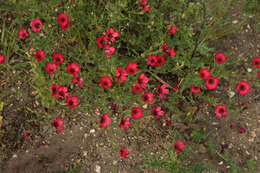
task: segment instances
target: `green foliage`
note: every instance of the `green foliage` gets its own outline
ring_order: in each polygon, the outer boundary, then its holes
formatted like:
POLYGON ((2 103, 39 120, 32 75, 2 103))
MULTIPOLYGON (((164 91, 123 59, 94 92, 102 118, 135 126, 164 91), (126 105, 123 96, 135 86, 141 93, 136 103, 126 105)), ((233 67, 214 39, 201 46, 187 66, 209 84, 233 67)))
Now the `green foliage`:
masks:
POLYGON ((188 173, 192 173, 197 172, 195 173, 200 173, 207 170, 211 170, 213 168, 212 165, 207 164, 203 163, 187 164, 183 162, 181 157, 175 152, 171 150, 170 152, 169 150, 167 157, 163 159, 162 158, 158 156, 154 156, 147 154, 145 155, 147 160, 141 167, 144 168, 155 167, 166 170, 167 171, 170 173, 184 173, 182 172, 188 173))

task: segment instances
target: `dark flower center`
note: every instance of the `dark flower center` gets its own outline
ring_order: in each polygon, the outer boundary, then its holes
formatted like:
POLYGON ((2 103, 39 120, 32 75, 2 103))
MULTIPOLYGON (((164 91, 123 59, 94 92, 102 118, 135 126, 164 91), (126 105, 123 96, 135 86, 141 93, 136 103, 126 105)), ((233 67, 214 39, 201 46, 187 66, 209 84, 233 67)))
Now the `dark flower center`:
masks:
POLYGON ((205 75, 205 73, 201 73, 201 76, 204 77, 205 75))
POLYGON ((56 58, 57 61, 60 61, 60 58, 56 58))
POLYGON ((49 71, 54 71, 54 69, 52 68, 50 68, 49 71))
POLYGON ((144 100, 148 100, 148 96, 144 96, 144 100))
POLYGON ((68 103, 70 104, 68 105, 73 105, 73 101, 70 100, 68 103))
POLYGON ((65 95, 64 92, 59 92, 59 95, 63 97, 65 95))
POLYGON ((196 85, 194 88, 194 90, 198 90, 199 89, 196 85))
POLYGON ((153 111, 153 115, 157 115, 157 111, 153 111))
POLYGON ((139 112, 136 110, 134 110, 133 113, 136 114, 139 112))
POLYGON ((40 60, 41 56, 39 53, 37 56, 40 60))
POLYGON ((129 72, 130 71, 132 74, 134 71, 134 69, 130 68, 129 72))
POLYGON ((219 108, 219 113, 222 114, 224 113, 224 109, 222 107, 220 110, 219 108))
POLYGON ((54 122, 54 127, 57 128, 58 127, 58 123, 56 122, 54 122))
POLYGON ((138 79, 138 83, 141 84, 143 83, 142 79, 138 79))
POLYGON ((214 84, 214 80, 213 79, 209 79, 209 84, 214 84))
POLYGON ((152 58, 151 62, 153 63, 154 61, 152 58))
POLYGON ((36 28, 40 28, 40 24, 38 23, 36 23, 35 26, 36 28))
POLYGON ((218 61, 222 61, 222 58, 218 58, 218 61))
POLYGON ((26 37, 26 34, 24 33, 21 35, 24 37, 26 37))
POLYGON ((65 22, 65 18, 61 18, 61 22, 65 22))
POLYGON ((54 94, 55 93, 57 92, 57 88, 53 88, 52 90, 54 94))
POLYGON ((162 93, 162 89, 160 87, 158 90, 159 93, 162 93))
POLYGON ((121 125, 124 125, 125 123, 125 121, 123 120, 121 120, 121 125))
POLYGON ((70 72, 73 73, 76 71, 73 69, 71 69, 70 72))
POLYGON ((256 61, 255 64, 258 65, 259 63, 259 61, 256 61))
POLYGON ((102 124, 103 122, 104 124, 105 120, 102 116, 101 121, 102 124))
POLYGON ((108 84, 105 80, 104 85, 108 85, 108 84))
POLYGON ((161 59, 160 60, 159 58, 158 63, 161 63, 161 59))
POLYGON ((241 90, 245 90, 245 86, 244 85, 240 85, 239 89, 241 90))

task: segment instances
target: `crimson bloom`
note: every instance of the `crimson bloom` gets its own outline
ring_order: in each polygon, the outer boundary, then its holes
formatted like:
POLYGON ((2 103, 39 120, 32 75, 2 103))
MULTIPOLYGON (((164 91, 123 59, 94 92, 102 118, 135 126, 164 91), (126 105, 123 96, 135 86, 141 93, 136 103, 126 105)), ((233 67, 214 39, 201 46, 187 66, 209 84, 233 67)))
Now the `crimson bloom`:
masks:
POLYGON ((146 64, 151 66, 155 66, 157 62, 157 59, 156 55, 150 55, 146 57, 148 58, 147 59, 146 64))
POLYGON ((123 71, 122 68, 120 66, 116 68, 116 78, 118 83, 123 82, 125 82, 127 79, 127 71, 124 69, 123 71))
POLYGON ((144 91, 143 90, 140 84, 136 83, 136 85, 132 85, 131 88, 134 94, 140 93, 144 91))
POLYGON ((108 43, 106 46, 105 44, 104 50, 105 48, 105 53, 110 60, 111 57, 111 53, 112 55, 115 51, 115 48, 113 46, 109 47, 108 43))
POLYGON ((227 116, 226 110, 226 106, 224 105, 217 105, 214 110, 215 113, 218 118, 225 117, 227 116))
POLYGON ((152 107, 152 115, 156 117, 158 119, 162 118, 160 117, 163 116, 165 112, 161 110, 161 106, 156 106, 158 107, 152 107))
POLYGON ((253 65, 258 68, 260 68, 260 57, 255 57, 254 59, 253 57, 252 64, 253 65))
POLYGON ((38 62, 39 62, 45 58, 45 52, 42 50, 37 49, 35 54, 34 57, 38 62))
POLYGON ((58 93, 59 98, 64 99, 69 96, 68 90, 66 86, 59 86, 57 91, 58 93))
POLYGON ((113 42, 115 42, 115 38, 119 36, 118 32, 114 32, 114 30, 112 27, 110 28, 106 31, 107 39, 113 42))
POLYGON ((172 26, 168 31, 168 33, 175 34, 177 30, 177 26, 175 25, 176 26, 172 26))
POLYGON ((127 127, 129 127, 131 123, 130 122, 130 117, 128 117, 124 119, 123 115, 121 118, 120 124, 119 122, 119 127, 125 129, 123 130, 127 130, 127 127))
POLYGON ((107 43, 107 37, 104 36, 102 35, 96 38, 96 44, 99 49, 104 48, 107 43))
POLYGON ((83 78, 79 78, 78 75, 76 78, 75 76, 72 80, 72 83, 75 84, 77 84, 79 88, 80 87, 81 87, 83 83, 83 78))
POLYGON ((168 86, 166 84, 160 85, 162 84, 157 84, 157 90, 156 94, 159 95, 160 95, 161 99, 164 100, 165 99, 165 95, 163 94, 168 94, 169 92, 169 90, 165 88, 168 86))
POLYGON ((42 21, 38 18, 35 19, 30 22, 30 26, 32 30, 32 32, 39 32, 42 28, 42 21))
POLYGON ((142 117, 143 116, 141 108, 135 107, 133 107, 131 111, 131 115, 134 120, 136 120, 142 117))
POLYGON ((99 127, 102 128, 106 129, 111 122, 111 119, 110 119, 108 114, 106 113, 104 114, 100 117, 99 127))
POLYGON ((226 57, 224 53, 220 52, 216 53, 215 57, 215 61, 220 64, 224 63, 226 61, 226 57))
POLYGON ((5 59, 4 55, 0 54, 0 64, 3 64, 5 60, 5 59))
POLYGON ((64 128, 63 126, 62 126, 64 122, 64 121, 58 118, 57 117, 54 121, 53 119, 52 126, 56 128, 56 133, 58 134, 65 129, 64 128))
POLYGON ((161 47, 162 52, 166 54, 171 60, 172 56, 176 56, 176 53, 174 49, 172 48, 173 49, 169 48, 168 44, 167 46, 165 42, 164 42, 161 47))
POLYGON ((204 79, 208 79, 206 78, 210 77, 210 71, 209 73, 208 69, 200 69, 199 74, 200 72, 200 78, 204 79))
POLYGON ((126 69, 127 73, 130 74, 135 74, 136 73, 138 69, 137 68, 137 64, 133 62, 131 62, 127 64, 126 69))
POLYGON ((155 65, 158 67, 164 65, 165 63, 165 58, 159 54, 157 55, 156 56, 156 60, 157 60, 155 65))
POLYGON ((76 63, 72 62, 71 64, 67 64, 66 67, 68 73, 73 75, 74 77, 78 75, 77 73, 80 71, 80 68, 76 63))
POLYGON ((67 107, 68 105, 69 109, 71 109, 78 105, 77 98, 76 96, 71 96, 73 97, 69 96, 68 96, 65 101, 66 104, 67 102, 67 107))
POLYGON ((149 103, 153 101, 153 93, 151 92, 144 92, 144 94, 142 96, 142 101, 146 103, 149 103))
POLYGON ((200 86, 199 85, 197 86, 192 85, 190 88, 190 91, 195 94, 199 93, 200 91, 200 86))
POLYGON ((236 89, 237 89, 239 94, 242 95, 247 95, 250 89, 250 84, 243 80, 241 81, 236 85, 236 89))
POLYGON ((49 86, 50 90, 51 90, 51 94, 54 98, 58 99, 59 95, 58 91, 59 87, 62 87, 58 84, 53 84, 49 86))
POLYGON ((56 72, 57 69, 55 64, 53 64, 49 62, 48 62, 45 67, 45 69, 48 74, 52 74, 56 72))
POLYGON ((146 88, 147 87, 146 83, 148 83, 149 79, 150 78, 146 77, 144 73, 143 73, 139 74, 139 75, 137 79, 137 83, 143 88, 146 88))
POLYGON ((54 52, 52 55, 53 60, 56 65, 58 65, 64 61, 64 58, 63 58, 61 53, 54 52))
POLYGON ((183 147, 184 149, 184 143, 180 141, 176 140, 174 144, 174 148, 176 153, 179 154, 183 153, 182 152, 183 147))
POLYGON ((208 77, 205 81, 205 85, 207 89, 212 90, 216 89, 218 84, 218 78, 212 77, 214 76, 212 76, 208 77))
POLYGON ((70 25, 68 18, 68 16, 66 14, 62 13, 57 15, 57 19, 60 29, 64 30, 64 31, 68 29, 70 25))
POLYGON ((105 89, 106 88, 112 87, 112 83, 110 78, 106 76, 102 76, 99 82, 99 85, 103 88, 105 89))
POLYGON ((18 31, 18 36, 17 37, 22 40, 23 40, 27 37, 29 36, 29 35, 26 30, 27 29, 22 29, 18 31))
POLYGON ((142 11, 149 11, 150 9, 149 10, 150 4, 147 4, 147 0, 141 0, 140 2, 140 6, 142 11))
POLYGON ((125 158, 127 158, 127 155, 130 153, 128 152, 126 147, 124 147, 120 149, 119 153, 120 157, 125 158))
POLYGON ((240 129, 239 127, 239 133, 243 134, 244 132, 245 134, 245 129, 241 127, 240 129))

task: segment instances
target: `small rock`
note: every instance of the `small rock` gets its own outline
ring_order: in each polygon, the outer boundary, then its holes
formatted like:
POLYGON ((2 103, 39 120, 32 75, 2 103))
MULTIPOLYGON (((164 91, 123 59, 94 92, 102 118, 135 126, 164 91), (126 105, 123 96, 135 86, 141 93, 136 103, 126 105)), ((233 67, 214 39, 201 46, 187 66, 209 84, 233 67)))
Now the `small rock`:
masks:
POLYGON ((228 91, 228 95, 230 98, 234 97, 235 93, 234 91, 228 91))
POLYGON ((148 104, 146 104, 142 106, 144 107, 142 108, 146 109, 148 106, 148 104))
POLYGON ((101 173, 101 166, 97 165, 96 164, 96 169, 94 170, 98 173, 101 173))
POLYGON ((113 162, 113 165, 116 165, 117 163, 117 161, 115 159, 113 162))
POLYGON ((249 68, 247 70, 249 73, 253 71, 251 70, 253 69, 249 68))
POLYGON ((254 131, 252 131, 251 134, 252 137, 256 137, 256 132, 254 131))
POLYGON ((91 133, 95 133, 95 129, 91 129, 90 132, 91 133))
POLYGON ((238 22, 238 20, 236 20, 232 21, 233 24, 237 24, 238 22))
POLYGON ((212 122, 212 125, 218 125, 220 123, 216 122, 212 122))
POLYGON ((87 156, 87 151, 83 151, 83 156, 87 156))
POLYGON ((217 164, 221 165, 223 164, 223 161, 222 161, 217 164))
POLYGON ((15 154, 11 157, 13 158, 17 158, 18 157, 17 154, 15 154))

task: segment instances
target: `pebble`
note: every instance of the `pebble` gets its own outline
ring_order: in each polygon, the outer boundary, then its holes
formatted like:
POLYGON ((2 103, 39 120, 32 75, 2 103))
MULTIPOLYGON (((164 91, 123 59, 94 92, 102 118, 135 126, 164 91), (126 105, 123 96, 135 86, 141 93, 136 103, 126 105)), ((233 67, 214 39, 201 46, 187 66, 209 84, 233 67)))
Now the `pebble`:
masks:
POLYGON ((223 164, 223 161, 222 161, 217 164, 221 165, 223 164))
POLYGON ((234 97, 235 93, 234 91, 230 91, 229 90, 228 95, 230 98, 234 97))
POLYGON ((96 164, 96 169, 94 170, 98 173, 101 173, 101 166, 97 165, 96 164))
POLYGON ((18 157, 17 154, 15 154, 11 157, 13 158, 17 158, 18 157))
POLYGON ((113 165, 116 165, 117 163, 117 161, 115 159, 113 162, 113 165))
POLYGON ((236 20, 232 21, 233 24, 237 24, 238 22, 238 20, 236 20))
POLYGON ((218 125, 220 123, 216 122, 212 122, 212 125, 218 125))
POLYGON ((95 133, 95 129, 91 129, 90 132, 91 133, 95 133))
POLYGON ((251 70, 253 69, 249 68, 247 70, 249 73, 253 71, 251 70))

